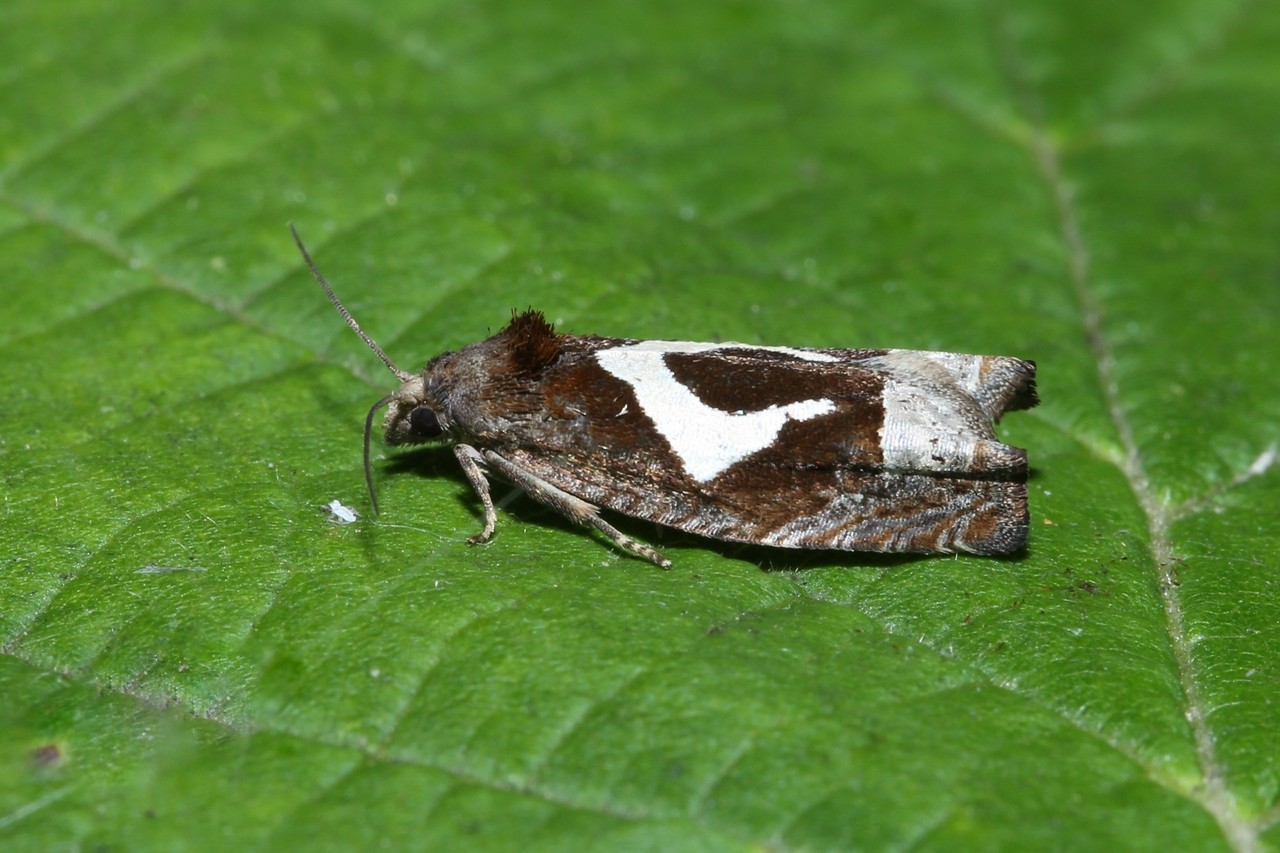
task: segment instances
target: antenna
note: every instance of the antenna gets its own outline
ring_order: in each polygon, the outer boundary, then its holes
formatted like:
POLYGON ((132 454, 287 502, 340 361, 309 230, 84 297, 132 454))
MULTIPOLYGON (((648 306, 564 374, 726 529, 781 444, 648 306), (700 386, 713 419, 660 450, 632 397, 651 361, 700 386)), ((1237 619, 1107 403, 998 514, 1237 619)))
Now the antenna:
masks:
POLYGON ((304 260, 314 277, 324 290, 329 299, 348 325, 392 372, 400 381, 405 382, 413 379, 414 375, 402 370, 395 365, 376 342, 366 333, 341 301, 319 270, 306 249, 294 225, 290 223, 289 228, 304 260))
MULTIPOLYGON (((290 222, 289 227, 298 248, 306 264, 314 277, 324 290, 333 305, 348 325, 392 372, 402 382, 407 382, 415 378, 413 374, 403 371, 394 364, 380 347, 361 327, 341 301, 315 264, 304 245, 294 225, 290 222)), ((363 440, 363 461, 365 478, 370 498, 373 515, 378 515, 378 505, 373 478, 370 449, 373 424, 377 411, 397 399, 400 392, 396 391, 383 398, 371 408, 366 417, 363 440)))

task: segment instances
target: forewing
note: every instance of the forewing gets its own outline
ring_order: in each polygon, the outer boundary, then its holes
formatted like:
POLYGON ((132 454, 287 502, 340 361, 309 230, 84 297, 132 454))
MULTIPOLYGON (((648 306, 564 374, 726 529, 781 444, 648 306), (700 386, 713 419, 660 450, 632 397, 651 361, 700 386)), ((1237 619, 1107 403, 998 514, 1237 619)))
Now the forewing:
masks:
POLYGON ((713 538, 794 547, 892 551, 966 551, 1000 554, 1020 548, 1026 537, 1025 453, 996 442, 987 410, 955 378, 952 370, 920 353, 865 350, 821 351, 734 347, 685 352, 633 343, 583 338, 580 350, 567 350, 537 381, 545 402, 541 414, 506 431, 498 451, 511 462, 562 489, 611 510, 713 538))

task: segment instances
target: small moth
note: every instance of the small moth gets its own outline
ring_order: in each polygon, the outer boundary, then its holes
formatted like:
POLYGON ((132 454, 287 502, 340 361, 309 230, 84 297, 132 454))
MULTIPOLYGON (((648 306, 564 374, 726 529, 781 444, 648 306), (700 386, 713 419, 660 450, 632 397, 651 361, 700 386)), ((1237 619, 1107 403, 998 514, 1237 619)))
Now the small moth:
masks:
POLYGON ((670 563, 659 551, 620 532, 599 515, 600 508, 719 540, 792 548, 888 552, 1006 554, 1023 549, 1028 535, 1027 452, 998 442, 992 425, 1006 412, 1036 406, 1035 363, 1016 358, 890 349, 822 349, 609 338, 558 333, 537 310, 514 313, 511 323, 493 337, 435 357, 417 374, 399 369, 347 311, 293 231, 302 258, 343 318, 402 384, 372 407, 365 420, 364 447, 366 483, 377 512, 368 448, 375 415, 385 406, 385 442, 390 445, 448 441, 484 509, 484 528, 466 541, 476 545, 492 538, 497 520, 487 478, 494 475, 577 523, 595 527, 622 549, 666 568, 670 563))

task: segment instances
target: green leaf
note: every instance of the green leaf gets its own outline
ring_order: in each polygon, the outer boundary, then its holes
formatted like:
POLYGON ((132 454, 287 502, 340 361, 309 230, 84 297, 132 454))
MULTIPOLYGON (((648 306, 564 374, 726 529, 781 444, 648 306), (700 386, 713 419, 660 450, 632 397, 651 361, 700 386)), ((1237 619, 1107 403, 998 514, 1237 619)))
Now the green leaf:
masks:
POLYGON ((0 472, 0 845, 16 849, 747 849, 1280 849, 1280 473, 1278 162, 1280 7, 1219 0, 1144 3, 651 2, 186 4, 9 1, 0 12, 0 294, 0 472), (528 304, 576 333, 815 346, 888 346, 1018 355, 1038 360, 1043 406, 1000 427, 1033 460, 1031 549, 1021 559, 922 559, 744 549, 619 522, 675 561, 664 573, 522 499, 507 501, 493 543, 470 549, 479 509, 448 449, 374 454, 383 515, 370 519, 360 463, 361 416, 395 382, 344 326, 306 273, 287 233, 291 220, 364 328, 405 368, 482 337, 528 304), (343 527, 323 509, 336 499, 364 515, 343 527))

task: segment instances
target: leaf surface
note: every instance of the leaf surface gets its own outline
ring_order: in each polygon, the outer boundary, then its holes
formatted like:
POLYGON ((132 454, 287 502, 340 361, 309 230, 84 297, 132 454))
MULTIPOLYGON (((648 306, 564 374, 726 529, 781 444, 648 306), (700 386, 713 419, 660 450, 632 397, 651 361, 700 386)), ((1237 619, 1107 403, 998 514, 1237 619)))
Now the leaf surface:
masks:
POLYGON ((682 849, 1276 849, 1280 835, 1279 381, 1274 367, 1280 306, 1277 7, 1242 2, 950 4, 836 3, 263 3, 227 6, 11 0, 0 17, 0 257, 7 259, 0 344, 0 472, 0 845, 23 847, 199 848, 682 849), (359 321, 404 368, 480 338, 529 304, 574 333, 813 346, 887 346, 1017 355, 1039 362, 1042 407, 1007 418, 1001 437, 1031 451, 1032 546, 1021 559, 922 559, 729 547, 621 521, 675 561, 667 573, 625 556, 525 499, 505 500, 494 542, 470 549, 479 510, 448 449, 375 454, 383 515, 370 518, 360 465, 361 414, 395 382, 342 324, 302 267, 285 227, 291 220, 359 321), (324 509, 335 498, 363 516, 338 526, 324 509))

